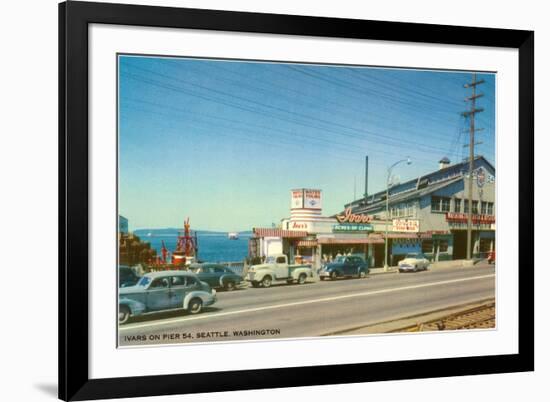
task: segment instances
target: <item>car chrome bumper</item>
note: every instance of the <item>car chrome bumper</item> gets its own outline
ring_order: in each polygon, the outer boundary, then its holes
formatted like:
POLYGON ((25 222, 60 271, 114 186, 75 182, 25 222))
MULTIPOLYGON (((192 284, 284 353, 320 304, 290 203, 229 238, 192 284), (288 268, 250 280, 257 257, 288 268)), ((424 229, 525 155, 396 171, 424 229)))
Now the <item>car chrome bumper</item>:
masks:
POLYGON ((212 289, 212 292, 211 297, 203 301, 204 306, 209 306, 213 304, 217 301, 217 295, 216 290, 212 289))

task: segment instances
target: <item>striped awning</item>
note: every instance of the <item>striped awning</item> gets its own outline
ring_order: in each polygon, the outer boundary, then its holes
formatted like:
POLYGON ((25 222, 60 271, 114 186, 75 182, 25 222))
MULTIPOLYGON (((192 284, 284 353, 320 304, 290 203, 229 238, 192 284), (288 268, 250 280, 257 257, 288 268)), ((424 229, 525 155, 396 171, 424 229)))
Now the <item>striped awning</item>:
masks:
POLYGON ((381 238, 365 238, 347 239, 325 238, 321 238, 317 240, 318 244, 330 245, 331 244, 383 244, 384 240, 381 238))
POLYGON ((308 235, 306 231, 298 231, 286 230, 271 228, 254 228, 253 230, 254 234, 258 237, 270 237, 293 238, 300 238, 305 237, 308 235))
POLYGON ((317 240, 299 240, 294 244, 298 247, 316 247, 318 244, 317 240))
POLYGON ((419 238, 424 239, 432 239, 432 233, 429 233, 425 232, 423 233, 419 233, 418 236, 419 238))
POLYGON ((417 233, 388 233, 387 236, 388 239, 418 239, 419 237, 417 233))

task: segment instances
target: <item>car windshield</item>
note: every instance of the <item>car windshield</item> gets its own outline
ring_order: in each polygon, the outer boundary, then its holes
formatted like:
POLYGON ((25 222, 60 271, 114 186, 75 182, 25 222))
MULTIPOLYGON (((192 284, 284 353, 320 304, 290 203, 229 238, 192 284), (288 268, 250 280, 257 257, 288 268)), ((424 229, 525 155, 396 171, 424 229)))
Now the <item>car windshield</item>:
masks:
POLYGON ((151 279, 150 277, 145 276, 141 278, 137 284, 137 286, 141 286, 144 287, 148 285, 150 283, 151 279))
POLYGON ((343 256, 339 256, 333 261, 340 263, 341 263, 345 262, 345 258, 347 257, 343 256))
POLYGON ((406 258, 422 258, 422 255, 418 253, 408 253, 406 256, 406 258))

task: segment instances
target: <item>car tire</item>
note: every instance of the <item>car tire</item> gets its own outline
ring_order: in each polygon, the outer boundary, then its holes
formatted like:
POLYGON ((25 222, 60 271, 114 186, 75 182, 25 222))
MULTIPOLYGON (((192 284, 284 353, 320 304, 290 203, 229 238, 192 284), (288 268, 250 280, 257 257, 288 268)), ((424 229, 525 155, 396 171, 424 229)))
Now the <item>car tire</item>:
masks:
POLYGON ((304 284, 306 282, 306 278, 307 278, 306 274, 303 273, 299 275, 298 280, 298 284, 304 284))
POLYGON ((121 306, 119 306, 119 316, 118 323, 120 324, 124 324, 129 320, 130 316, 130 310, 127 306, 123 305, 121 306))
POLYGON ((359 278, 366 278, 367 274, 366 276, 366 272, 362 271, 360 271, 359 276, 359 278))
POLYGON ((262 279, 262 283, 261 281, 263 287, 266 288, 270 287, 272 283, 272 279, 271 276, 267 275, 262 279))
POLYGON ((333 280, 337 279, 337 275, 338 276, 336 272, 334 271, 332 272, 331 272, 330 276, 331 280, 333 280))
POLYGON ((199 298, 193 298, 191 301, 190 299, 187 310, 190 314, 197 314, 201 312, 203 303, 201 299, 199 298))
POLYGON ((224 285, 224 289, 227 291, 233 291, 235 289, 235 285, 234 281, 227 281, 224 285))
POLYGON ((325 277, 323 276, 321 276, 319 277, 320 281, 324 281, 325 279, 325 277))

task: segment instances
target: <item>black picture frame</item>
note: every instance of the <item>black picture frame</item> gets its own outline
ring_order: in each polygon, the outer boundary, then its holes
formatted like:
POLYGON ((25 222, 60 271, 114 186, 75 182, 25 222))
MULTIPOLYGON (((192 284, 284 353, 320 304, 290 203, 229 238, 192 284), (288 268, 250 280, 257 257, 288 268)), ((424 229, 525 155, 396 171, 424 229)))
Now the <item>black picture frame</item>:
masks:
POLYGON ((70 1, 59 5, 59 398, 66 400, 81 400, 207 392, 421 378, 529 371, 534 370, 534 79, 534 31, 466 27, 253 13, 70 1), (186 28, 221 31, 313 36, 513 48, 519 50, 519 150, 519 256, 519 342, 517 354, 338 365, 306 367, 134 377, 89 379, 88 319, 88 194, 88 27, 91 23, 157 27, 186 28))

